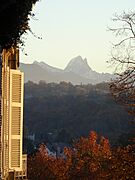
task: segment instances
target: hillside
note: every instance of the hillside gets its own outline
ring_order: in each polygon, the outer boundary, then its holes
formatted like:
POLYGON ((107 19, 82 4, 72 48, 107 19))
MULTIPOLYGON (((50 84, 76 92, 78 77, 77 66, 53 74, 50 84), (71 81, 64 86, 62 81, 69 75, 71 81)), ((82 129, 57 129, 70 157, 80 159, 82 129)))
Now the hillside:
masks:
POLYGON ((129 123, 130 118, 123 108, 114 102, 108 91, 108 85, 105 83, 94 85, 77 85, 75 86, 70 83, 62 82, 60 84, 52 83, 48 84, 42 81, 38 84, 31 82, 25 83, 25 125, 29 132, 35 134, 37 142, 45 141, 58 142, 65 142, 67 143, 72 141, 72 139, 82 136, 87 136, 90 130, 95 130, 96 132, 109 138, 114 145, 120 136, 124 133, 129 133, 133 126, 132 127, 129 123))

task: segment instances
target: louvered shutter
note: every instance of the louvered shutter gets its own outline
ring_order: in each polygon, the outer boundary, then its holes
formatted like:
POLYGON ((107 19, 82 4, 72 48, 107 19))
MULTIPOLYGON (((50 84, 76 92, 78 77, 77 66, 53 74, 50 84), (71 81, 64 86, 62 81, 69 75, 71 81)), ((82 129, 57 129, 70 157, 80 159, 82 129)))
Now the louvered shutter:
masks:
POLYGON ((13 169, 17 171, 21 171, 22 169, 22 136, 23 118, 23 81, 24 83, 23 77, 23 73, 18 70, 10 70, 10 121, 9 125, 10 127, 9 149, 10 169, 13 169))

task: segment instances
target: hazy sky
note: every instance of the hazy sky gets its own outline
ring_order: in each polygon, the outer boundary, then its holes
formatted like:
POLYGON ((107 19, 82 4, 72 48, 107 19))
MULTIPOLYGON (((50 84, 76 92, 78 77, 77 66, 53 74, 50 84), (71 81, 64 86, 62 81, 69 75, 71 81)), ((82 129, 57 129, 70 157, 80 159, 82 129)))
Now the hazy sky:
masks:
POLYGON ((135 10, 135 0, 42 0, 37 3, 33 10, 38 20, 31 19, 30 24, 33 31, 36 35, 42 37, 42 40, 36 39, 33 35, 29 33, 26 37, 25 44, 25 51, 29 56, 25 56, 21 51, 21 62, 30 63, 34 61, 43 61, 53 66, 58 67, 63 69, 72 58, 80 55, 84 58, 86 57, 91 68, 99 72, 111 72, 111 69, 108 68, 108 64, 106 62, 109 58, 109 54, 111 46, 111 42, 113 41, 113 36, 111 32, 107 31, 107 27, 112 25, 111 19, 115 13, 120 13, 124 10, 126 11, 135 10))

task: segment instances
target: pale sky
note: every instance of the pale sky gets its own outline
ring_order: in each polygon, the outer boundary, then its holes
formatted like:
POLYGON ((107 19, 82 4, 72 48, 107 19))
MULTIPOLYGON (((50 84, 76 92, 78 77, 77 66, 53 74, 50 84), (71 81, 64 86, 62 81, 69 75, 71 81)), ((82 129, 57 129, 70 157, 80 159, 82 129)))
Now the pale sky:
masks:
POLYGON ((111 32, 107 31, 107 27, 113 25, 111 19, 115 13, 120 13, 125 10, 126 11, 135 10, 135 0, 40 0, 35 6, 33 10, 38 20, 30 19, 30 25, 33 32, 38 36, 42 37, 42 40, 36 38, 31 34, 25 35, 26 40, 25 41, 25 51, 29 56, 25 56, 21 51, 21 62, 27 63, 31 63, 34 61, 43 61, 50 65, 64 69, 65 67, 71 59, 79 55, 80 55, 84 58, 86 57, 91 68, 99 72, 108 72, 112 73, 112 70, 108 66, 106 62, 110 57, 111 42, 113 42, 113 36, 111 32))

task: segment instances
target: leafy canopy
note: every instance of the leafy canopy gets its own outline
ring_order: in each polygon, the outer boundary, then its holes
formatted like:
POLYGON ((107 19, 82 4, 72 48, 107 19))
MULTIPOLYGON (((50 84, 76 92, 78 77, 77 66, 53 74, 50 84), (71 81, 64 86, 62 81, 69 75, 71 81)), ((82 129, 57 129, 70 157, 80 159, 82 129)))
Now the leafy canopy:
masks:
POLYGON ((29 19, 29 15, 32 15, 31 11, 33 6, 38 0, 0 0, 0 24, 0 45, 2 49, 5 48, 7 49, 11 47, 12 46, 19 44, 23 45, 23 43, 20 39, 21 36, 24 32, 25 34, 27 30, 30 30, 29 24, 28 23, 29 19))

